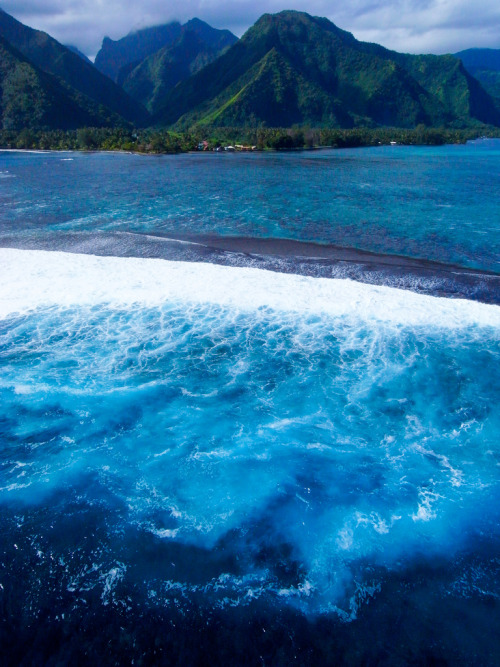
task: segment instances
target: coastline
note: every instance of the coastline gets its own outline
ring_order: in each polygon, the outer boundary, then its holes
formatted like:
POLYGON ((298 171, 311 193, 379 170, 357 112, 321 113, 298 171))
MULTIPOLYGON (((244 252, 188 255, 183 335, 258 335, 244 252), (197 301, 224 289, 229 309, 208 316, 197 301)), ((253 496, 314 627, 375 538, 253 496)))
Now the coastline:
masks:
POLYGON ((197 153, 225 153, 228 147, 231 153, 312 151, 324 149, 359 148, 396 145, 407 146, 437 146, 462 144, 482 138, 489 139, 500 138, 500 129, 489 126, 455 129, 420 127, 410 129, 385 127, 375 128, 328 129, 320 128, 307 130, 286 128, 223 128, 197 126, 183 132, 168 130, 142 130, 103 128, 84 128, 68 131, 46 130, 0 130, 0 151, 15 151, 19 150, 64 152, 68 151, 118 153, 146 155, 197 153))
POLYGON ((390 143, 368 143, 342 146, 334 145, 321 145, 308 147, 276 148, 260 148, 250 151, 237 150, 233 151, 217 151, 213 150, 201 151, 193 149, 170 152, 139 151, 115 149, 109 150, 105 149, 67 148, 28 149, 24 148, 0 148, 0 153, 20 153, 31 154, 72 153, 87 154, 130 155, 154 157, 167 156, 190 155, 244 155, 272 153, 292 153, 311 152, 331 150, 339 150, 377 148, 385 146, 412 147, 428 147, 462 145, 471 142, 496 138, 479 135, 461 142, 446 142, 442 144, 426 143, 400 143, 396 142, 390 143))
POLYGON ((257 313, 262 310, 308 317, 322 315, 334 318, 353 318, 357 322, 367 321, 399 326, 433 326, 456 329, 478 326, 500 326, 500 307, 471 300, 437 298, 433 295, 411 293, 388 285, 369 285, 337 276, 333 279, 271 271, 263 267, 224 265, 213 263, 131 257, 101 256, 53 251, 9 249, 0 249, 0 281, 10 284, 9 292, 0 299, 0 318, 32 311, 40 307, 109 306, 113 308, 158 307, 165 303, 228 308, 233 312, 257 313))
POLYGON ((418 294, 453 299, 463 299, 493 305, 500 305, 500 275, 493 272, 398 255, 382 254, 350 248, 284 239, 277 239, 207 236, 165 236, 127 232, 90 233, 82 232, 70 232, 61 237, 26 238, 6 237, 0 239, 0 249, 36 250, 102 257, 150 259, 196 264, 258 269, 275 273, 323 279, 345 279, 362 284, 399 289, 418 294))

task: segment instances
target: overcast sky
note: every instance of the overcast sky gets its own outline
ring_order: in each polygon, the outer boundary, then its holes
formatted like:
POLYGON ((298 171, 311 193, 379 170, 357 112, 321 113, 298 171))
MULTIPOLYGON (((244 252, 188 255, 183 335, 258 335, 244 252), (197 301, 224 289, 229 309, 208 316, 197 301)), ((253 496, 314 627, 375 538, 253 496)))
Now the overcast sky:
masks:
POLYGON ((116 40, 132 30, 175 20, 185 21, 196 16, 219 28, 228 28, 240 37, 264 12, 275 12, 285 9, 296 9, 320 16, 326 16, 340 27, 350 31, 360 40, 377 42, 389 48, 411 53, 446 53, 476 46, 500 48, 500 0, 350 0, 233 0, 88 0, 0 0, 0 7, 31 27, 44 30, 65 44, 74 44, 91 57, 95 56, 105 34, 116 40))

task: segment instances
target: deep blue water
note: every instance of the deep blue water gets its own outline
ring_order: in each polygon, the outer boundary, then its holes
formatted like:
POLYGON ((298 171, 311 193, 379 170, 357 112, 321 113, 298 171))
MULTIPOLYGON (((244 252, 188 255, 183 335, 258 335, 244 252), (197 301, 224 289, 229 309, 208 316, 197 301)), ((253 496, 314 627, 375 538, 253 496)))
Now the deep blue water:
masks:
MULTIPOLYGON (((1 644, 6 664, 243 664, 498 664, 500 653, 500 307, 462 300, 440 299, 382 287, 265 272, 247 268, 0 249, 0 563, 1 644)), ((13 245, 59 243, 66 233, 125 232, 289 238, 399 254, 498 271, 500 211, 500 143, 487 141, 460 147, 379 149, 275 155, 184 156, 161 158, 115 155, 1 153, 0 158, 0 236, 13 245)))

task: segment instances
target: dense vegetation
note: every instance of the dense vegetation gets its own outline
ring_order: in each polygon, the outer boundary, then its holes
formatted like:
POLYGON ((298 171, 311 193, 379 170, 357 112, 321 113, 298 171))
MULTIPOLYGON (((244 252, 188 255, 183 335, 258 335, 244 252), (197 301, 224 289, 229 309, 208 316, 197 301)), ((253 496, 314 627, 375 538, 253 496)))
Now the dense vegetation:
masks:
POLYGON ((103 125, 116 126, 124 123, 123 119, 98 105, 92 100, 65 85, 61 80, 41 70, 29 61, 0 36, 0 127, 10 130, 14 130, 58 127, 64 129, 76 128, 83 125, 103 125))
POLYGON ((99 125, 115 124, 126 121, 147 124, 149 116, 145 109, 127 95, 123 89, 101 73, 90 63, 45 33, 24 25, 0 9, 0 36, 27 59, 30 63, 41 70, 58 78, 60 83, 66 87, 67 93, 75 103, 81 105, 84 114, 91 109, 96 118, 95 123, 99 125))
POLYGON ((216 61, 174 88, 165 98, 164 108, 153 118, 158 125, 176 124, 182 128, 196 123, 224 126, 265 125, 269 126, 298 124, 331 127, 391 126, 414 127, 421 123, 431 126, 465 127, 476 122, 500 124, 500 113, 492 99, 466 71, 460 61, 452 56, 413 56, 396 53, 377 45, 358 42, 351 34, 339 29, 329 21, 298 12, 287 11, 272 15, 264 15, 240 40, 216 61))
MULTIPOLYGON (((241 145, 259 150, 289 150, 310 149, 329 146, 339 148, 386 145, 392 142, 404 145, 441 145, 445 143, 463 143, 478 136, 475 129, 462 130, 437 129, 420 126, 414 129, 383 128, 373 129, 336 129, 232 128, 204 127, 196 126, 185 132, 160 131, 150 130, 132 131, 127 129, 95 128, 83 128, 73 131, 38 131, 26 128, 19 132, 8 130, 0 131, 0 148, 48 150, 95 150, 124 151, 154 154, 177 153, 198 150, 200 143, 206 142, 204 149, 209 151, 230 145, 241 145)), ((500 128, 485 129, 485 136, 500 137, 500 128)))
MULTIPOLYGON (((195 149, 199 141, 207 141, 207 147, 239 143, 265 148, 287 149, 331 145, 369 145, 374 142, 429 143, 460 140, 468 134, 454 131, 471 128, 472 135, 484 134, 487 127, 500 126, 500 100, 490 96, 455 56, 414 56, 390 51, 378 45, 360 42, 328 20, 293 11, 263 16, 239 41, 228 31, 216 30, 196 18, 183 25, 174 23, 133 33, 115 43, 106 38, 100 53, 101 64, 109 66, 129 93, 96 69, 92 63, 44 33, 28 28, 0 9, 0 128, 11 132, 2 135, 4 145, 32 147, 135 150, 142 152, 176 152, 195 149), (55 130, 75 130, 80 132, 61 134, 55 130), (101 132, 94 128, 115 128, 101 132), (133 127, 154 129, 134 131, 133 127), (411 132, 387 128, 405 128, 411 132)), ((474 50, 473 55, 463 52, 469 67, 489 66, 491 75, 498 76, 495 50, 474 50)))
POLYGON ((138 64, 136 63, 122 69, 119 74, 118 81, 127 93, 137 101, 145 106, 150 112, 154 113, 163 106, 166 95, 175 85, 191 76, 213 61, 226 49, 235 43, 237 39, 233 34, 226 30, 217 30, 196 18, 183 25, 179 36, 173 44, 169 43, 138 64))
POLYGON ((468 72, 478 80, 479 80, 487 92, 500 100, 500 49, 486 49, 476 48, 466 50, 455 54, 456 57, 461 59, 468 72))

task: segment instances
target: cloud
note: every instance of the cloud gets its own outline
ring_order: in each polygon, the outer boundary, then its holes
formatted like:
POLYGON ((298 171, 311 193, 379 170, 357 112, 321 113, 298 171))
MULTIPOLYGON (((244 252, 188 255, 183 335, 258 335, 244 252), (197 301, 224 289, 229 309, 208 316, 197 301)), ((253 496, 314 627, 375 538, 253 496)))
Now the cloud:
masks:
POLYGON ((90 56, 96 55, 105 34, 116 40, 133 30, 174 20, 185 21, 196 16, 219 28, 229 28, 239 36, 264 13, 290 9, 302 10, 315 15, 326 16, 340 27, 353 33, 358 39, 377 42, 387 47, 402 51, 418 53, 428 52, 441 53, 452 52, 475 46, 500 48, 500 3, 496 0, 477 0, 473 3, 468 0, 351 0, 350 4, 342 0, 256 0, 142 0, 141 4, 127 0, 3 0, 2 8, 30 26, 46 31, 63 43, 74 44, 90 56))

